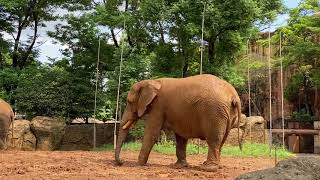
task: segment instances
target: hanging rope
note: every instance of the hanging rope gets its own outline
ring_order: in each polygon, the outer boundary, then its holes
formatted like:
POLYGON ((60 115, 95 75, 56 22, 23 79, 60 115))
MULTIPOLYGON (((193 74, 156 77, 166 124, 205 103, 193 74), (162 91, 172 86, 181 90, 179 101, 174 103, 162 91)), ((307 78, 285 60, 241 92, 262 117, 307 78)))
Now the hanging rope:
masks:
POLYGON ((247 78, 248 88, 248 93, 249 99, 248 97, 249 111, 249 118, 251 115, 251 93, 250 78, 250 62, 251 56, 250 43, 250 39, 248 39, 247 42, 247 59, 248 57, 247 66, 247 72, 248 80, 247 78))
MULTIPOLYGON (((205 18, 204 20, 205 10, 206 2, 204 2, 203 10, 202 15, 202 30, 201 41, 201 45, 200 60, 200 75, 202 74, 203 68, 202 69, 203 65, 203 54, 204 46, 203 42, 204 36, 204 26, 205 18)), ((200 152, 200 142, 201 142, 199 138, 198 140, 198 155, 200 152)))
POLYGON ((94 113, 93 118, 94 116, 93 125, 93 147, 95 150, 96 146, 96 115, 97 99, 98 84, 99 70, 100 54, 100 38, 99 36, 98 47, 97 63, 96 70, 96 83, 95 92, 94 109, 94 113))
MULTIPOLYGON (((247 41, 247 74, 248 78, 247 76, 248 90, 248 96, 249 96, 248 100, 249 114, 249 118, 251 115, 251 94, 250 77, 250 65, 251 53, 250 38, 247 41)), ((252 142, 252 129, 250 124, 249 128, 249 132, 250 142, 252 142)))
POLYGON ((282 51, 282 34, 280 30, 280 43, 279 48, 280 64, 280 78, 281 94, 281 109, 282 125, 282 145, 284 150, 285 146, 285 139, 284 134, 285 136, 284 131, 285 126, 284 119, 284 100, 283 95, 284 97, 283 86, 283 68, 282 51))
MULTIPOLYGON (((114 126, 114 150, 116 147, 116 143, 117 137, 116 133, 118 118, 119 101, 120 97, 120 93, 121 79, 122 68, 123 58, 124 42, 122 42, 121 48, 120 61, 119 70, 118 85, 117 94, 116 111, 116 116, 114 126)), ((123 31, 124 33, 126 28, 125 19, 124 21, 123 27, 123 31)))
POLYGON ((271 79, 271 31, 270 33, 271 29, 269 24, 269 32, 268 36, 269 44, 268 63, 269 80, 269 117, 270 125, 269 129, 270 137, 270 154, 271 156, 272 142, 272 98, 271 100, 272 96, 272 91, 271 87, 272 89, 271 82, 272 84, 271 79))

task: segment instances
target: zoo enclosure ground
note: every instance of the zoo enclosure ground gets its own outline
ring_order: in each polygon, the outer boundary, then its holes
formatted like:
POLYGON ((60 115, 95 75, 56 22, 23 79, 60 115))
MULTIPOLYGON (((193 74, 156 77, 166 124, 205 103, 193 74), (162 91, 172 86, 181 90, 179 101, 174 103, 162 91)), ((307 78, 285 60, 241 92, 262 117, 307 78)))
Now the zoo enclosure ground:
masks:
MULTIPOLYGON (((138 152, 125 151, 120 155, 125 162, 123 166, 119 167, 115 166, 113 152, 74 151, 28 151, 0 151, 0 179, 88 179, 209 179, 233 179, 243 173, 273 167, 274 165, 274 158, 233 157, 222 157, 221 164, 223 167, 216 172, 206 172, 200 171, 193 167, 189 168, 177 169, 172 168, 168 165, 176 161, 175 155, 167 155, 154 152, 151 153, 147 166, 137 166, 137 160, 138 152)), ((186 157, 192 166, 197 166, 205 160, 206 154, 200 155, 190 155, 186 157)))

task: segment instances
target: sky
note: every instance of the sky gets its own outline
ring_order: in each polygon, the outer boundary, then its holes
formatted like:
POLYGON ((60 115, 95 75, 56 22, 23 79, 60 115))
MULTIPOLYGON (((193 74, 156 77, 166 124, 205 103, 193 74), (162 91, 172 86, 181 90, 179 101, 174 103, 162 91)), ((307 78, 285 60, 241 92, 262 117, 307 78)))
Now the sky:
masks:
MULTIPOLYGON (((40 52, 39 60, 42 62, 48 62, 48 57, 53 58, 61 58, 62 56, 60 50, 68 47, 63 45, 59 43, 54 43, 52 39, 51 38, 47 36, 47 31, 53 31, 55 26, 58 22, 48 22, 46 23, 47 27, 43 27, 39 28, 39 36, 37 40, 38 45, 38 49, 40 52)), ((276 20, 271 26, 271 31, 274 31, 276 27, 282 26, 286 25, 286 20, 288 19, 288 15, 279 15, 276 20)), ((289 8, 293 8, 297 7, 300 0, 283 0, 284 4, 289 8)), ((22 39, 27 39, 28 35, 28 34, 32 34, 32 30, 26 30, 22 35, 22 39)), ((8 35, 4 35, 4 37, 8 39, 12 39, 12 37, 8 35)), ((267 31, 270 29, 266 29, 263 31, 267 31)))

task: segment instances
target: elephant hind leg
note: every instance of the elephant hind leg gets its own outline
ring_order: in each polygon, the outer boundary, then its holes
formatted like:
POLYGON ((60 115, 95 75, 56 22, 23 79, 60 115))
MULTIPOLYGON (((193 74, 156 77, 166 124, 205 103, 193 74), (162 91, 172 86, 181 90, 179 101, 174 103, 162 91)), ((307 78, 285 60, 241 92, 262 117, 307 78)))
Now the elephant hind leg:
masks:
POLYGON ((226 139, 226 132, 227 134, 226 128, 221 126, 220 128, 215 128, 215 132, 214 130, 210 137, 207 137, 208 148, 208 152, 207 159, 200 168, 201 169, 207 171, 217 171, 220 160, 221 148, 226 139))
POLYGON ((0 137, 0 150, 3 150, 7 149, 6 140, 6 138, 4 138, 0 137))
POLYGON ((175 134, 176 140, 176 151, 177 161, 173 166, 178 168, 183 167, 187 167, 188 165, 186 158, 186 153, 187 143, 188 139, 185 138, 180 136, 177 134, 175 134))

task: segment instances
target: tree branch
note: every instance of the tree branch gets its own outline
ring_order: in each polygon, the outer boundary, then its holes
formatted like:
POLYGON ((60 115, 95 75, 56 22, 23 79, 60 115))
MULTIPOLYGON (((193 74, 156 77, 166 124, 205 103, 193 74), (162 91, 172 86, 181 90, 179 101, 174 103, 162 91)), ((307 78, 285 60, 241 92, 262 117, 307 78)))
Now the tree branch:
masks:
POLYGON ((111 32, 112 38, 116 47, 117 47, 118 49, 119 45, 117 41, 115 35, 114 30, 115 29, 111 28, 111 32))

